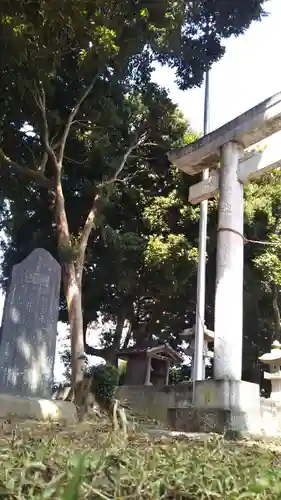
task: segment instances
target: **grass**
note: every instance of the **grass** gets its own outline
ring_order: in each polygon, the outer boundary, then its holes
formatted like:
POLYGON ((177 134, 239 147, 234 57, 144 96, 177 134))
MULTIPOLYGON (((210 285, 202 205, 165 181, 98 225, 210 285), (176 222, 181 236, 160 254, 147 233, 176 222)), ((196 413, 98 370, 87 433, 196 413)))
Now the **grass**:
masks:
POLYGON ((130 431, 126 437, 121 433, 113 433, 108 421, 97 422, 92 420, 67 428, 48 423, 15 428, 3 427, 0 437, 0 500, 24 500, 50 499, 63 500, 136 499, 143 500, 174 499, 199 500, 252 499, 281 499, 281 447, 274 443, 231 442, 215 435, 202 441, 188 439, 156 438, 137 429, 130 431))

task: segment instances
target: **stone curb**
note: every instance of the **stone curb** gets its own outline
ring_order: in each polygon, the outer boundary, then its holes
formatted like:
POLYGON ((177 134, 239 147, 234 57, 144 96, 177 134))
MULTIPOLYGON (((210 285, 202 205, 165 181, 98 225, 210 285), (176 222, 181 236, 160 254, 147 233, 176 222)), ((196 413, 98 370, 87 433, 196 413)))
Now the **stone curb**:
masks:
POLYGON ((27 419, 42 420, 49 420, 57 422, 62 421, 66 423, 75 423, 77 420, 77 413, 76 406, 71 402, 33 398, 14 396, 4 394, 0 394, 0 419, 13 420, 23 420, 27 419))

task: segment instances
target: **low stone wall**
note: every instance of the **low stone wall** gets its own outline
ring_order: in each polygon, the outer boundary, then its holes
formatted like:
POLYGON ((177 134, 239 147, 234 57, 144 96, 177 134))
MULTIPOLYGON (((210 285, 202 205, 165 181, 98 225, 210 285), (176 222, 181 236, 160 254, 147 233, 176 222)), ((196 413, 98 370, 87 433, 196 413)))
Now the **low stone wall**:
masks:
POLYGON ((168 426, 175 430, 183 432, 204 433, 223 433, 230 427, 231 417, 231 411, 222 409, 194 408, 196 407, 182 408, 168 408, 168 426))
POLYGON ((273 401, 270 399, 260 398, 260 403, 255 412, 249 409, 245 411, 240 411, 239 409, 209 408, 207 406, 199 408, 193 407, 169 408, 167 421, 170 426, 177 431, 194 432, 210 432, 223 433, 234 430, 243 433, 256 435, 260 434, 268 436, 276 436, 281 434, 281 403, 273 401))
POLYGON ((168 408, 183 408, 189 406, 192 402, 192 397, 193 383, 185 383, 174 386, 155 387, 157 386, 121 386, 118 388, 116 397, 124 404, 128 404, 132 409, 139 413, 145 414, 150 417, 165 423, 168 423, 168 408))
POLYGON ((192 405, 193 383, 187 383, 171 386, 160 387, 152 386, 120 386, 117 391, 117 397, 122 403, 127 405, 137 412, 148 416, 164 423, 179 431, 196 432, 217 432, 222 433, 233 430, 255 434, 261 433, 270 436, 281 434, 281 404, 265 398, 259 398, 257 386, 242 381, 236 386, 234 381, 227 392, 227 382, 218 381, 214 382, 210 381, 209 383, 197 382, 197 404, 192 405))

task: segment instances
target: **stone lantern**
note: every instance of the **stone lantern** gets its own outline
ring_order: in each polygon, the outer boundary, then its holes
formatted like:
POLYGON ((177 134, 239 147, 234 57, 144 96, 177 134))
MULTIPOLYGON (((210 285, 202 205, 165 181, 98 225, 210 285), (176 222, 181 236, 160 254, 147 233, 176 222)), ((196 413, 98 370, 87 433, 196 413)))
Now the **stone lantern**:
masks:
POLYGON ((269 372, 264 372, 264 378, 271 381, 271 393, 270 398, 275 401, 281 402, 281 344, 275 340, 272 345, 272 348, 270 352, 263 355, 258 358, 263 363, 269 366, 269 372))
MULTIPOLYGON (((192 358, 192 367, 191 371, 192 375, 192 380, 194 380, 194 365, 195 343, 195 329, 193 326, 192 328, 186 329, 180 334, 181 339, 190 343, 190 347, 185 350, 185 354, 192 358)), ((203 355, 204 359, 203 367, 202 380, 206 379, 205 378, 205 371, 206 363, 207 359, 213 357, 213 352, 209 351, 209 344, 214 343, 214 332, 204 327, 204 351, 203 355)))

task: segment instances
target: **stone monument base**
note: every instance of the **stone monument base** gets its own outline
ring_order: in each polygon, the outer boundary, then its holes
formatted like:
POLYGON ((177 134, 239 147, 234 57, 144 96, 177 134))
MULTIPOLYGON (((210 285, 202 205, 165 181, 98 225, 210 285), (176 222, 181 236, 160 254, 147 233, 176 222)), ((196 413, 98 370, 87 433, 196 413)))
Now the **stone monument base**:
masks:
POLYGON ((174 429, 187 432, 210 432, 228 434, 232 436, 239 435, 263 435, 263 426, 260 401, 260 385, 242 381, 228 380, 206 380, 206 381, 195 381, 195 395, 193 404, 185 407, 168 409, 168 420, 170 424, 174 429))
POLYGON ((71 424, 75 423, 77 419, 77 412, 76 407, 73 403, 69 402, 27 397, 14 396, 6 394, 0 394, 0 420, 22 421, 23 420, 39 420, 43 421, 50 420, 56 422, 60 421, 71 424))

